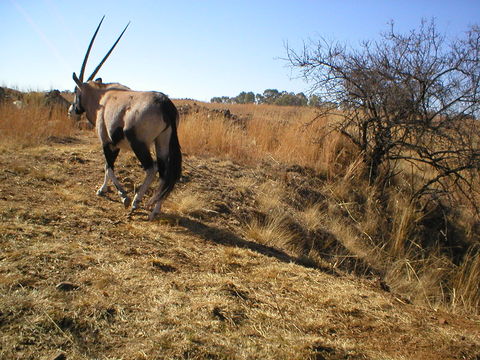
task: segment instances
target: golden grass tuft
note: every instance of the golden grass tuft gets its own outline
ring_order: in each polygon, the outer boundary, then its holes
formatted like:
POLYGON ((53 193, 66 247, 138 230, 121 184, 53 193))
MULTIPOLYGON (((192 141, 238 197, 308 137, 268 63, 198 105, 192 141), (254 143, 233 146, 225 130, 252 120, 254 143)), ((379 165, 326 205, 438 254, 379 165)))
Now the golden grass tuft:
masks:
POLYGON ((396 257, 408 256, 412 246, 415 244, 414 231, 417 224, 420 220, 421 214, 415 207, 408 198, 399 194, 399 195, 390 200, 393 216, 393 227, 391 232, 392 234, 389 244, 390 247, 389 252, 396 257))
POLYGON ((256 201, 257 199, 258 209, 262 212, 268 214, 278 214, 282 212, 283 206, 282 202, 285 195, 285 190, 280 183, 270 180, 260 185, 257 190, 257 194, 256 201))
POLYGON ((452 308, 457 309, 464 310, 466 309, 474 313, 477 312, 480 307, 480 288, 478 280, 480 277, 480 246, 477 245, 470 248, 465 257, 462 264, 457 268, 453 275, 454 279, 453 284, 452 295, 450 301, 452 308))
POLYGON ((313 232, 319 229, 321 225, 325 222, 325 214, 322 208, 322 204, 318 203, 306 207, 306 208, 298 212, 298 218, 303 228, 309 232, 313 232))
POLYGON ((184 215, 193 214, 197 214, 208 210, 208 203, 201 195, 188 190, 182 190, 184 191, 179 191, 174 194, 168 205, 170 209, 184 215))
POLYGON ((294 240, 295 236, 285 225, 284 220, 280 217, 273 218, 269 218, 264 221, 255 218, 246 224, 243 231, 244 235, 247 239, 253 240, 264 245, 280 247, 280 248, 285 247, 294 240))

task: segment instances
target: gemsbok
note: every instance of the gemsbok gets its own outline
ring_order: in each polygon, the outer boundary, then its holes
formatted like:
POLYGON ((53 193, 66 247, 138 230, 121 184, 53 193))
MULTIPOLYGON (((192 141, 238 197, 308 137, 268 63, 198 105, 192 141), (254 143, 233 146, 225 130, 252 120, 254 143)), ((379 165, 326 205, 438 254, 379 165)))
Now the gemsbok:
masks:
POLYGON ((96 195, 103 195, 108 189, 108 183, 110 179, 118 192, 125 207, 131 206, 131 211, 138 209, 147 190, 153 181, 158 170, 160 181, 159 186, 147 204, 153 208, 149 216, 150 221, 159 213, 163 201, 170 193, 181 176, 182 158, 177 132, 179 117, 177 109, 171 100, 164 93, 149 91, 151 92, 134 91, 123 85, 116 83, 104 83, 100 80, 92 81, 125 32, 129 24, 125 28, 111 48, 93 72, 84 83, 84 76, 85 68, 92 45, 103 21, 103 16, 89 44, 81 69, 79 77, 73 72, 73 79, 76 84, 74 100, 69 111, 72 116, 78 116, 85 113, 88 120, 95 126, 102 145, 105 158, 105 174, 104 181, 96 195), (114 168, 115 161, 121 149, 132 149, 146 173, 144 181, 137 190, 132 203, 127 193, 115 175, 114 168), (153 160, 150 150, 152 143, 155 145, 156 161, 153 160))

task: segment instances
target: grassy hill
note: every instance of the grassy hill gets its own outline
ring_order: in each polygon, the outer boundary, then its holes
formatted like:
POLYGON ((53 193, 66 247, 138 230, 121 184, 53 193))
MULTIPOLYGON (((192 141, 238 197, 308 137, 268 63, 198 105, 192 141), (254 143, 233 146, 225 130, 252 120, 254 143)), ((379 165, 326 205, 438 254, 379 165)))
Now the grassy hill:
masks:
MULTIPOLYGON (((185 157, 183 178, 157 220, 148 223, 146 210, 129 215, 113 191, 100 198, 94 195, 103 178, 103 157, 94 132, 87 130, 79 131, 62 115, 37 107, 17 109, 5 105, 0 112, 0 218, 0 358, 7 359, 427 359, 477 359, 480 355, 480 319, 475 313, 475 304, 466 297, 478 288, 474 256, 457 265, 443 252, 425 251, 422 265, 407 242, 419 227, 429 225, 402 202, 402 193, 391 197, 387 213, 379 214, 374 193, 356 174, 359 164, 352 160, 353 151, 341 137, 332 135, 320 144, 314 141, 324 129, 327 118, 306 129, 303 124, 314 115, 309 109, 244 106, 231 106, 228 113, 210 104, 177 101, 182 114, 180 134, 185 157), (455 298, 443 293, 446 282, 464 281, 455 298), (380 247, 388 234, 396 240, 380 247)), ((117 166, 118 176, 131 193, 143 174, 133 154, 121 153, 117 166)))

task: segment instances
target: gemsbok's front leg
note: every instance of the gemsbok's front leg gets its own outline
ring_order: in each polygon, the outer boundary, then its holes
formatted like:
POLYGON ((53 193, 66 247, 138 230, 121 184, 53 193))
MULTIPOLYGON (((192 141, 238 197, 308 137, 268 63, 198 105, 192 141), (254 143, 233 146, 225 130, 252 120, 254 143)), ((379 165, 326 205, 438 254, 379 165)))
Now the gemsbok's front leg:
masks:
POLYGON ((105 167, 105 173, 104 182, 97 192, 97 195, 100 196, 106 192, 108 188, 108 180, 110 179, 114 185, 125 207, 129 206, 131 201, 127 194, 126 190, 123 187, 118 180, 114 172, 114 165, 115 161, 118 156, 119 152, 119 148, 113 148, 112 144, 107 144, 103 146, 103 148, 106 162, 105 167))

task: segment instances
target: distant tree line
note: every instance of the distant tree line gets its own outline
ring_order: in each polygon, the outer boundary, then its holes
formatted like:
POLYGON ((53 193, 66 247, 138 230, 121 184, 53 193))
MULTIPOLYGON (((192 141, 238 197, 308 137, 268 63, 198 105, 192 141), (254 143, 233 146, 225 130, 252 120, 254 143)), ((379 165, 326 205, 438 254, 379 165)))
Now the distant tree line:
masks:
POLYGON ((296 94, 292 92, 283 91, 279 91, 276 89, 267 89, 261 94, 255 94, 252 92, 242 92, 238 95, 234 97, 229 97, 225 96, 219 97, 213 97, 211 100, 212 103, 239 104, 246 104, 250 103, 263 104, 270 104, 284 106, 319 106, 322 102, 318 95, 312 95, 308 97, 302 92, 296 94))

